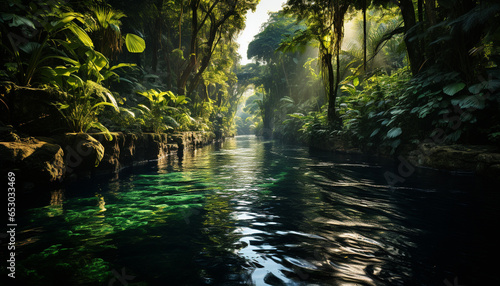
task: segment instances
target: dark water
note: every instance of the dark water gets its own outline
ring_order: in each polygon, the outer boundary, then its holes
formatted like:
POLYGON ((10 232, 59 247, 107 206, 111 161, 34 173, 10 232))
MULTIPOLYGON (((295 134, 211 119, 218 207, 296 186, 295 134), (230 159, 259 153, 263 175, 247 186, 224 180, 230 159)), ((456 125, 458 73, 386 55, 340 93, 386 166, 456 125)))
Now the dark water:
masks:
POLYGON ((26 210, 18 212, 17 283, 24 285, 444 285, 500 285, 498 254, 498 236, 495 231, 499 226, 498 188, 471 175, 454 175, 428 170, 419 170, 394 189, 388 187, 383 173, 395 167, 367 157, 316 153, 305 148, 282 145, 276 142, 259 140, 254 137, 238 137, 227 141, 221 146, 212 146, 185 154, 182 160, 172 158, 123 171, 117 179, 97 178, 87 182, 73 184, 65 190, 55 190, 50 198, 40 198, 26 210))

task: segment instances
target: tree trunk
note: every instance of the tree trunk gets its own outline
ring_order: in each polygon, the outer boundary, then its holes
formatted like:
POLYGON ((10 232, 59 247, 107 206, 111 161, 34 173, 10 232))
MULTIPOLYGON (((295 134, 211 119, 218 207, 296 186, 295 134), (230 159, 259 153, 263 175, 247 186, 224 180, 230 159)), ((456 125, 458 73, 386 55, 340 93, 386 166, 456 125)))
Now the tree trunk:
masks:
MULTIPOLYGON (((483 35, 481 29, 476 26, 467 33, 463 31, 457 29, 457 32, 451 35, 455 38, 454 43, 455 50, 453 59, 454 58, 458 59, 455 62, 456 70, 460 71, 465 77, 466 82, 473 82, 476 78, 476 68, 473 62, 473 57, 470 52, 476 45, 480 42, 483 35)), ((476 5, 476 1, 472 0, 465 0, 456 6, 457 12, 457 18, 474 9, 476 5)))
POLYGON ((284 63, 284 59, 282 58, 279 60, 281 61, 281 65, 283 70, 284 78, 285 76, 286 85, 288 88, 288 96, 291 97, 292 97, 292 88, 289 80, 288 75, 286 71, 284 63))
POLYGON ((212 14, 210 18, 212 22, 211 23, 209 38, 206 44, 205 43, 207 51, 201 61, 198 71, 190 84, 187 95, 190 96, 194 91, 201 81, 203 73, 209 65, 212 56, 215 50, 220 41, 222 36, 218 32, 223 28, 224 23, 228 20, 230 16, 234 15, 235 9, 227 11, 220 20, 216 22, 212 14), (218 33, 219 35, 218 40, 216 40, 218 33))
POLYGON ((177 93, 180 95, 185 95, 185 90, 187 83, 188 79, 196 65, 196 54, 197 38, 199 29, 198 24, 198 13, 199 1, 192 1, 191 7, 192 9, 192 25, 191 23, 192 28, 190 48, 190 56, 188 64, 182 73, 178 81, 177 88, 177 93))
POLYGON ((210 62, 211 54, 210 56, 206 56, 202 59, 200 67, 198 71, 190 83, 187 94, 190 97, 196 88, 201 82, 203 72, 205 71, 208 66, 210 62))
POLYGON ((178 31, 179 35, 178 42, 178 48, 180 51, 182 47, 181 42, 182 44, 182 23, 183 9, 184 1, 182 1, 180 7, 180 12, 178 24, 178 31))
POLYGON ((332 59, 333 57, 331 53, 328 53, 324 55, 324 61, 327 66, 328 74, 328 112, 327 116, 329 124, 333 126, 336 120, 336 109, 335 107, 336 103, 336 99, 335 84, 333 66, 332 59))
POLYGON ((400 0, 399 5, 403 19, 404 23, 405 33, 404 41, 407 49, 410 66, 413 75, 416 75, 420 70, 424 61, 422 50, 417 40, 410 40, 414 36, 409 34, 409 30, 416 25, 416 18, 412 0, 400 0))
POLYGON ((421 21, 421 23, 425 20, 423 19, 424 13, 424 0, 418 0, 417 4, 418 10, 418 19, 420 23, 421 21))
POLYGON ((362 8, 363 16, 363 64, 364 71, 366 71, 367 59, 367 27, 366 23, 367 23, 366 19, 366 15, 367 5, 366 0, 364 0, 363 3, 363 10, 362 8))
POLYGON ((436 8, 436 4, 435 0, 426 0, 425 3, 425 8, 426 18, 429 26, 432 26, 436 24, 437 23, 436 8))
POLYGON ((272 106, 269 104, 263 103, 265 106, 263 121, 263 134, 262 134, 264 138, 268 139, 272 138, 272 113, 272 106))

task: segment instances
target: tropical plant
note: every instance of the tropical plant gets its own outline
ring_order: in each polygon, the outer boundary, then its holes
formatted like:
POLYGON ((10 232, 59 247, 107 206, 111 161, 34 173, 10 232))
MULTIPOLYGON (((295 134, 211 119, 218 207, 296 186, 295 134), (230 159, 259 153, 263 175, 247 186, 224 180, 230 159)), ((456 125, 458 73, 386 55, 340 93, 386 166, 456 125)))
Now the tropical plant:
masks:
POLYGON ((16 68, 15 76, 16 82, 22 85, 31 85, 41 68, 52 60, 72 61, 65 54, 55 48, 58 46, 65 47, 71 50, 75 50, 75 42, 82 46, 89 48, 93 48, 93 42, 87 34, 76 22, 84 23, 84 17, 81 13, 71 12, 62 12, 58 10, 50 11, 42 10, 37 13, 49 19, 37 22, 41 27, 36 27, 32 20, 13 13, 4 13, 0 14, 0 22, 2 30, 2 36, 8 39, 8 43, 2 42, 1 46, 10 56, 11 62, 16 68), (28 27, 34 30, 31 38, 38 41, 31 41, 26 38, 22 38, 20 42, 8 30, 13 27, 28 27))
POLYGON ((64 97, 58 102, 54 104, 65 119, 70 129, 71 130, 77 132, 86 132, 91 128, 95 128, 105 133, 106 139, 111 140, 112 138, 108 129, 98 121, 98 116, 104 106, 110 106, 117 112, 119 112, 119 108, 115 99, 110 91, 99 84, 90 80, 84 81, 76 76, 69 76, 66 81, 70 87, 69 92, 64 93, 64 97))
POLYGON ((134 34, 128 33, 123 38, 120 27, 122 23, 120 19, 127 16, 123 12, 116 10, 108 6, 100 6, 90 6, 90 12, 86 18, 86 27, 95 44, 95 49, 103 54, 108 58, 113 59, 122 51, 122 47, 125 42, 128 51, 132 53, 142 53, 146 47, 145 41, 140 37, 134 34))
POLYGON ((137 93, 148 99, 149 107, 143 104, 139 104, 136 109, 139 113, 141 122, 146 130, 157 133, 165 131, 170 131, 182 126, 179 122, 180 121, 185 124, 191 119, 181 107, 188 102, 185 96, 176 96, 172 91, 160 91, 152 89, 147 91, 137 93))
POLYGON ((65 66, 50 67, 46 66, 41 69, 42 81, 61 90, 64 96, 54 104, 58 109, 66 120, 71 131, 79 132, 85 132, 92 128, 96 128, 106 133, 108 139, 110 139, 109 130, 98 120, 98 116, 102 111, 104 106, 111 106, 115 112, 120 112, 131 113, 123 107, 119 107, 117 101, 110 90, 104 87, 102 83, 110 79, 119 80, 119 77, 115 70, 127 67, 134 67, 134 65, 122 63, 109 68, 109 60, 102 54, 93 50, 88 50, 85 54, 87 59, 82 63, 76 60, 66 59, 69 64, 65 66))

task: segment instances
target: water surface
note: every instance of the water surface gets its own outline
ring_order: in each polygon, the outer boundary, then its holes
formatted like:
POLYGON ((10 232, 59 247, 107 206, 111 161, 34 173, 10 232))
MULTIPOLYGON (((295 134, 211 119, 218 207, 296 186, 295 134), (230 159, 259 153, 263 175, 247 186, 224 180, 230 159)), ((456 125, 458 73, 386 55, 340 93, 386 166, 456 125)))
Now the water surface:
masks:
POLYGON ((124 170, 115 178, 99 178, 70 185, 67 189, 53 191, 50 198, 42 196, 34 202, 24 202, 24 211, 18 211, 17 282, 27 285, 456 285, 500 285, 500 276, 495 273, 498 265, 496 228, 499 224, 498 193, 492 183, 466 174, 453 174, 421 169, 395 188, 388 187, 383 173, 398 167, 374 158, 316 152, 302 147, 283 145, 273 141, 264 141, 252 136, 242 136, 231 139, 220 145, 187 152, 181 160, 175 157, 124 170))

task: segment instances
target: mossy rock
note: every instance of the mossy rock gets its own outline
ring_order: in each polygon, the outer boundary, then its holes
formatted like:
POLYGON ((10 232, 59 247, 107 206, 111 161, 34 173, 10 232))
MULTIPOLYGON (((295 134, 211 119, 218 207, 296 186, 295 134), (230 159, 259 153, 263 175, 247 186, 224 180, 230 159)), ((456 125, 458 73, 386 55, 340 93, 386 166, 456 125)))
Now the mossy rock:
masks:
POLYGON ((102 144, 90 135, 85 133, 68 133, 54 137, 56 141, 59 141, 64 150, 64 161, 67 168, 68 175, 89 176, 94 168, 97 167, 103 158, 105 150, 102 144))
POLYGON ((12 171, 16 173, 16 177, 20 178, 19 182, 35 186, 39 184, 43 184, 60 182, 63 178, 66 171, 64 161, 64 153, 59 145, 58 145, 32 139, 25 142, 0 142, 0 168, 3 172, 12 171))

